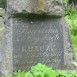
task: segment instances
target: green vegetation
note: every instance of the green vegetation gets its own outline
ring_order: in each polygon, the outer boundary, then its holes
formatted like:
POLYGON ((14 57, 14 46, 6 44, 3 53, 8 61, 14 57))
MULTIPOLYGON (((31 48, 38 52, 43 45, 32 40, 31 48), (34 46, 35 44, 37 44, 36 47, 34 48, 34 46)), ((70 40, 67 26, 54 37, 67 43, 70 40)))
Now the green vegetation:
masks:
POLYGON ((11 73, 4 77, 77 77, 77 71, 73 71, 69 73, 63 70, 64 71, 60 70, 53 70, 53 69, 48 67, 45 65, 39 63, 35 66, 32 66, 30 71, 29 71, 25 73, 24 71, 20 71, 20 69, 18 72, 14 72, 12 75, 11 73))
POLYGON ((5 8, 6 6, 6 0, 0 0, 0 8, 5 8))
POLYGON ((66 4, 68 3, 68 0, 63 0, 63 3, 66 4))
POLYGON ((69 23, 69 28, 70 26, 72 40, 74 48, 74 50, 77 57, 77 9, 71 8, 67 8, 65 13, 65 17, 68 23, 69 23))

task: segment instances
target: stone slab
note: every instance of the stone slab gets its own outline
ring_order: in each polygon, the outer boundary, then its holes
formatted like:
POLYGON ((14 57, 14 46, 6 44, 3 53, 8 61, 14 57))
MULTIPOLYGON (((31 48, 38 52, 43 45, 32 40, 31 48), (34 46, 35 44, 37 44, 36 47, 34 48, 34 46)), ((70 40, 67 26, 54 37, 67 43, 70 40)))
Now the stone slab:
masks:
POLYGON ((66 69, 71 70, 69 69, 74 70, 77 68, 71 63, 76 61, 76 57, 74 51, 72 43, 71 35, 69 25, 64 18, 63 22, 64 26, 63 30, 64 34, 63 32, 64 36, 64 69, 68 70, 66 69))
POLYGON ((59 18, 53 18, 49 16, 50 17, 44 17, 40 16, 42 17, 37 16, 33 17, 29 16, 29 18, 24 17, 27 19, 22 19, 23 17, 22 17, 18 18, 12 18, 8 20, 7 19, 7 24, 5 32, 5 42, 4 47, 5 53, 2 64, 2 72, 5 74, 13 70, 16 70, 21 69, 26 70, 26 71, 30 69, 30 67, 38 63, 42 63, 47 65, 51 67, 51 66, 55 69, 62 69, 64 61, 64 49, 63 32, 63 26, 61 20, 63 19, 59 18))
POLYGON ((75 59, 74 53, 72 47, 71 41, 69 36, 69 29, 65 20, 63 19, 65 18, 55 18, 48 16, 40 16, 42 17, 35 15, 37 16, 31 15, 27 16, 23 15, 17 15, 12 18, 8 19, 7 20, 4 36, 5 34, 4 48, 4 52, 2 64, 1 71, 3 74, 6 74, 14 70, 22 69, 25 70, 25 69, 28 70, 30 69, 30 67, 38 63, 43 63, 49 66, 53 66, 53 68, 55 68, 60 69, 60 68, 68 70, 75 69, 73 65, 72 66, 72 61, 76 60, 75 59), (68 44, 70 44, 69 48, 68 49, 68 44))
POLYGON ((15 13, 29 13, 42 14, 44 13, 48 15, 62 16, 64 15, 63 3, 62 0, 8 0, 8 3, 7 1, 9 8, 8 6, 8 11, 14 14, 15 13))
POLYGON ((13 25, 12 23, 13 29, 13 66, 15 70, 20 69, 18 68, 22 69, 26 69, 26 70, 28 69, 29 70, 31 66, 36 64, 38 63, 42 63, 57 69, 61 69, 63 65, 64 58, 63 57, 64 53, 63 42, 64 44, 63 37, 63 26, 60 21, 60 19, 53 19, 49 17, 50 18, 43 17, 39 17, 38 19, 38 15, 35 19, 34 17, 32 18, 31 19, 29 15, 29 18, 24 20, 20 19, 21 20, 13 19, 13 25))

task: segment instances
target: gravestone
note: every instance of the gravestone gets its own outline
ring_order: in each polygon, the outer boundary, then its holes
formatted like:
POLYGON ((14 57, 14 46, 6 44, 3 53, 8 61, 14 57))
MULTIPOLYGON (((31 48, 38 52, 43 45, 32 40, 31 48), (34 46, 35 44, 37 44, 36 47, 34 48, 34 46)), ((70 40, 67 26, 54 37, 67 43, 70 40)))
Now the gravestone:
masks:
MULTIPOLYGON (((41 63, 46 64, 46 65, 54 68, 55 69, 63 69, 65 64, 67 65, 64 58, 65 56, 65 41, 67 41, 67 39, 64 39, 64 38, 66 34, 64 36, 64 28, 66 24, 63 22, 65 21, 63 15, 64 17, 64 12, 63 7, 62 0, 8 0, 7 3, 6 20, 5 32, 4 49, 4 53, 5 53, 3 58, 2 65, 2 72, 3 74, 7 74, 7 73, 12 71, 19 70, 19 69, 28 71, 29 70, 31 66, 38 64, 36 63, 41 63)), ((73 56, 73 51, 72 54, 73 56)), ((72 64, 71 65, 72 67, 72 64)))

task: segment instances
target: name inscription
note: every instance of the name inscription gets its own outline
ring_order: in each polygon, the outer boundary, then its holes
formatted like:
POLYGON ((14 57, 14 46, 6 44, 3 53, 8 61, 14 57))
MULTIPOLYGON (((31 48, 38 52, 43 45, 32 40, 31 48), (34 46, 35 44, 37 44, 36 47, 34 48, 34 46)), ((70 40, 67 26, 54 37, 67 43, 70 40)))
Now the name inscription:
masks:
POLYGON ((61 63, 63 60, 63 41, 62 28, 63 28, 59 21, 55 20, 54 22, 51 18, 51 20, 44 21, 40 20, 42 21, 32 21, 22 20, 24 21, 20 20, 21 21, 17 20, 13 20, 13 41, 14 39, 13 43, 13 47, 14 49, 13 54, 13 58, 14 64, 13 62, 14 68, 19 69, 19 68, 22 69, 28 69, 33 65, 37 64, 38 63, 43 63, 49 66, 52 66, 54 68, 60 68, 62 67, 62 63, 61 63), (22 65, 24 66, 21 66, 22 65))

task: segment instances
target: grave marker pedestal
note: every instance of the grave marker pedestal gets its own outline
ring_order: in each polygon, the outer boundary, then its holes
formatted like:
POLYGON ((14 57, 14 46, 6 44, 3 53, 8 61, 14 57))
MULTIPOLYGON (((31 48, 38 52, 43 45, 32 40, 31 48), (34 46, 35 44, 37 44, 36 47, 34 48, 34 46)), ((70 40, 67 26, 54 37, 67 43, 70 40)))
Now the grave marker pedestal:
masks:
MULTIPOLYGON (((38 64, 36 63, 41 63, 46 64, 46 65, 54 68, 55 69, 63 69, 65 64, 69 67, 71 68, 72 64, 70 61, 70 67, 69 65, 64 62, 66 62, 64 58, 65 56, 65 46, 67 39, 64 39, 68 36, 65 37, 65 35, 68 35, 64 33, 65 29, 65 25, 67 25, 68 24, 64 23, 65 21, 63 17, 64 14, 62 0, 45 0, 44 6, 46 6, 38 9, 40 10, 37 10, 37 4, 38 4, 37 0, 8 0, 7 3, 8 3, 7 6, 6 20, 5 33, 4 50, 4 56, 2 64, 2 73, 5 74, 14 70, 14 71, 19 70, 19 69, 28 71, 29 70, 31 66, 38 64), (35 2, 36 4, 32 3, 35 2)), ((71 52, 72 54, 73 56, 73 52, 71 52)), ((73 59, 72 57, 72 59, 71 62, 73 59)))

